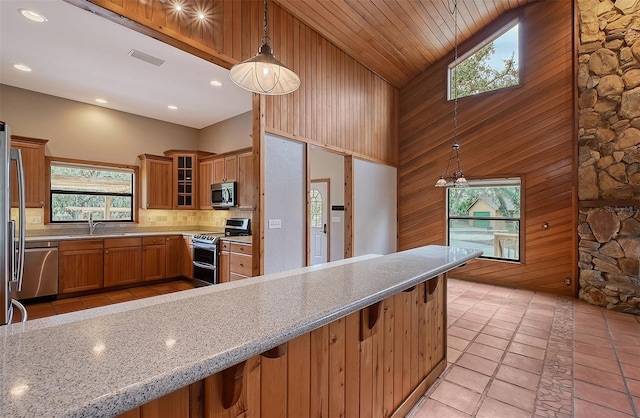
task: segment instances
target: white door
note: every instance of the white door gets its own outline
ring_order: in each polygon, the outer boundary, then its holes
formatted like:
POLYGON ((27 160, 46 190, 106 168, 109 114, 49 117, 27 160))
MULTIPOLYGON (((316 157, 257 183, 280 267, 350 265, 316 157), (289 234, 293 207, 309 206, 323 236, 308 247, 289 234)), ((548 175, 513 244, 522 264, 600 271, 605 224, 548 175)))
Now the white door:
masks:
POLYGON ((329 180, 311 180, 310 203, 310 224, 311 258, 311 266, 328 262, 328 232, 329 225, 327 221, 329 206, 329 180))

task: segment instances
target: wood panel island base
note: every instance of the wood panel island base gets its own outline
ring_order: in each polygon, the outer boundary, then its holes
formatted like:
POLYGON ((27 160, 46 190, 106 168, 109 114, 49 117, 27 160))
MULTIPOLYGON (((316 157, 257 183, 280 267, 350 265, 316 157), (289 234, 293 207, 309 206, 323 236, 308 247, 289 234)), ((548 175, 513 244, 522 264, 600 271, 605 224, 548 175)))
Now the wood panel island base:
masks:
POLYGON ((42 320, 0 328, 4 345, 3 390, 0 405, 10 416, 95 416, 150 417, 374 417, 403 416, 446 367, 446 282, 443 274, 478 256, 480 252, 448 247, 430 246, 383 256, 368 256, 169 295, 95 310, 91 318, 73 314, 42 320), (49 357, 28 368, 25 364, 36 355, 49 357), (62 347, 71 346, 67 355, 52 353, 53 347, 62 347), (56 376, 43 375, 38 368, 46 365, 56 376), (34 344, 39 340, 49 342, 24 350, 24 344, 34 344), (55 367, 58 362, 66 362, 66 370, 55 367), (18 385, 28 388, 16 396, 18 385))
POLYGON ((446 367, 445 278, 441 275, 294 339, 264 353, 125 414, 120 417, 293 417, 387 417, 392 415, 403 416, 446 367))

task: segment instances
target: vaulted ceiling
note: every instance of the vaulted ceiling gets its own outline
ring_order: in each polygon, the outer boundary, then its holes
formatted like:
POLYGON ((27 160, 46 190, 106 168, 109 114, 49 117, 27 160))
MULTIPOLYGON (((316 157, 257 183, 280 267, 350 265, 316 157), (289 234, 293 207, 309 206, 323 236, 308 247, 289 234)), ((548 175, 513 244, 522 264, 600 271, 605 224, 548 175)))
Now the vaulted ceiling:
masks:
MULTIPOLYGON (((455 43, 453 9, 454 0, 274 0, 282 7, 383 78, 393 86, 400 88, 427 68, 453 50, 455 43)), ((458 42, 463 41, 507 11, 539 0, 458 0, 458 42)))

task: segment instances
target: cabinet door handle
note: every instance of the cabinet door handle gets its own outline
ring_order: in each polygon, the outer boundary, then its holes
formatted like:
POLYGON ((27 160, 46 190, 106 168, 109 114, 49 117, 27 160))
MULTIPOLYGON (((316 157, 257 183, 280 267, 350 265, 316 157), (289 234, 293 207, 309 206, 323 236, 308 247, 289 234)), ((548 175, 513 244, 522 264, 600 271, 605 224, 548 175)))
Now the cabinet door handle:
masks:
POLYGON ((108 254, 110 252, 107 250, 105 250, 105 254, 108 254))

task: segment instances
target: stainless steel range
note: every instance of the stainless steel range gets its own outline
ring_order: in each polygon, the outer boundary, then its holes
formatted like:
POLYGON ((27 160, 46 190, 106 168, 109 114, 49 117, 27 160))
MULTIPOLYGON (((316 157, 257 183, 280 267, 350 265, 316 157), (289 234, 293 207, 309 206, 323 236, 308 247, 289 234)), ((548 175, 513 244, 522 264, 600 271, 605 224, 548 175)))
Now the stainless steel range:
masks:
POLYGON ((246 218, 230 218, 226 220, 225 228, 225 232, 197 234, 193 236, 193 272, 194 282, 196 286, 205 286, 219 283, 219 275, 217 270, 219 249, 218 245, 220 237, 227 236, 246 236, 251 235, 250 219, 246 218))
POLYGON ((219 283, 217 268, 218 260, 218 244, 219 238, 225 233, 207 233, 205 234, 197 234, 193 236, 193 276, 196 286, 202 286, 215 284, 219 283))

